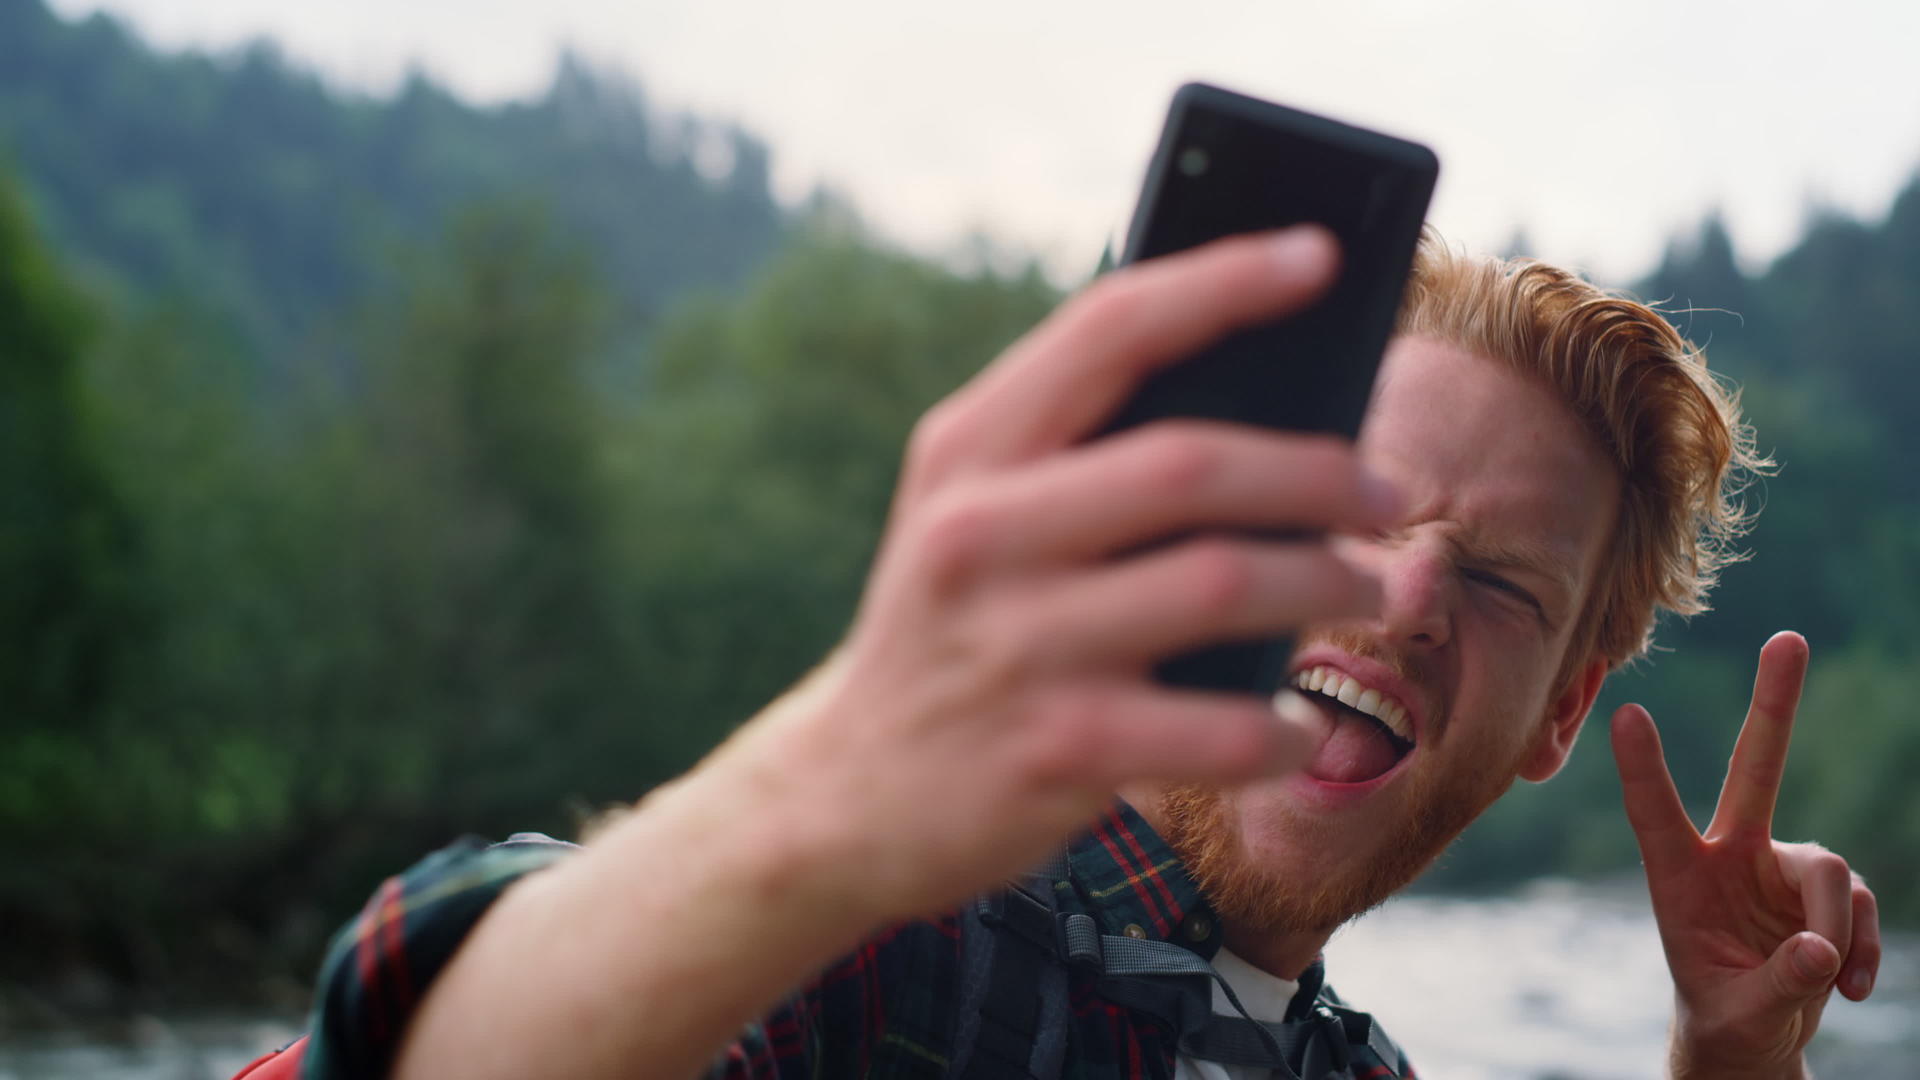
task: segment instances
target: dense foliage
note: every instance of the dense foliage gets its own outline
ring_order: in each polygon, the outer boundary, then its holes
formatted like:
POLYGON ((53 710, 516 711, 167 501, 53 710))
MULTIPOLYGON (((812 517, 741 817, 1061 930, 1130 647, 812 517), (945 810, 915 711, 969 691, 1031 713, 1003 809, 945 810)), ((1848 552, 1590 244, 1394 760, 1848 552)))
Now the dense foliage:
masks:
MULTIPOLYGON (((4 954, 5 965, 38 972, 78 958, 142 985, 239 970, 300 971, 377 878, 464 831, 495 835, 530 826, 570 835, 585 811, 632 797, 680 770, 821 656, 847 621, 892 482, 898 448, 913 418, 1047 310, 1057 297, 1040 276, 961 275, 817 225, 755 274, 741 300, 689 299, 654 337, 645 396, 604 394, 598 376, 613 322, 604 288, 540 215, 514 207, 471 213, 408 287, 362 313, 355 352, 368 377, 265 396, 255 364, 221 351, 219 335, 148 309, 94 318, 96 345, 72 336, 49 361, 77 390, 36 399, 98 476, 87 512, 129 522, 127 541, 110 558, 41 526, 14 532, 77 585, 6 623, 21 669, 54 670, 33 647, 58 615, 91 620, 110 602, 140 612, 102 640, 129 655, 94 699, 39 701, 26 681, 0 687, 0 827, 14 847, 0 882, 0 922, 41 930, 4 954), (134 598, 92 593, 126 581, 134 598)), ((8 472, 9 492, 34 493, 50 450, 8 472)), ((3 253, 8 265, 39 265, 39 253, 16 245, 3 253)))
MULTIPOLYGON (((963 272, 886 250, 841 214, 783 221, 765 188, 765 151, 747 135, 720 133, 734 168, 704 176, 631 93, 573 68, 536 104, 475 111, 418 79, 391 101, 343 99, 259 49, 228 57, 156 57, 106 19, 63 25, 33 0, 0 0, 0 142, 25 194, 0 189, 0 831, 10 846, 0 873, 1 970, 40 977, 81 966, 152 986, 216 972, 228 994, 258 991, 238 970, 299 975, 379 876, 460 832, 570 831, 580 814, 672 776, 820 656, 849 618, 911 419, 1056 302, 1040 276, 963 272)), ((1878 224, 1816 219, 1802 243, 1758 277, 1740 271, 1724 229, 1711 220, 1643 283, 1737 380, 1781 473, 1752 492, 1767 504, 1749 562, 1728 572, 1715 614, 1662 631, 1671 652, 1616 680, 1565 777, 1511 795, 1450 856, 1436 880, 1466 886, 1546 872, 1610 872, 1633 864, 1602 731, 1607 703, 1635 697, 1653 708, 1688 800, 1710 806, 1763 637, 1790 625, 1813 639, 1815 670, 1782 814, 1786 832, 1823 838, 1864 867, 1895 917, 1920 920, 1920 891, 1904 867, 1920 836, 1907 766, 1920 764, 1920 735, 1904 722, 1920 620, 1920 485, 1906 465, 1920 444, 1905 416, 1920 395, 1920 183, 1878 224)))

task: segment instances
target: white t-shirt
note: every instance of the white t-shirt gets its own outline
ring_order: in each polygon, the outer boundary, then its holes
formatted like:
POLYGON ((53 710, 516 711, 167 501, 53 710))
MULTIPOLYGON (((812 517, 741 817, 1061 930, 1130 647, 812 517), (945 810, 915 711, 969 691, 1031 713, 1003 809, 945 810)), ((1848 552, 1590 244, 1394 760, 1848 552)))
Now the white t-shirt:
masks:
MULTIPOLYGON (((1213 967, 1232 988, 1249 1016, 1258 1021, 1281 1023, 1289 1004, 1299 988, 1297 982, 1280 978, 1255 967, 1226 949, 1220 949, 1212 960, 1213 967)), ((1191 1058, 1183 1054, 1177 1057, 1175 1080, 1267 1080, 1273 1070, 1257 1066, 1229 1065, 1191 1058)), ((1214 1014, 1239 1017, 1219 984, 1215 983, 1212 988, 1214 1014)))

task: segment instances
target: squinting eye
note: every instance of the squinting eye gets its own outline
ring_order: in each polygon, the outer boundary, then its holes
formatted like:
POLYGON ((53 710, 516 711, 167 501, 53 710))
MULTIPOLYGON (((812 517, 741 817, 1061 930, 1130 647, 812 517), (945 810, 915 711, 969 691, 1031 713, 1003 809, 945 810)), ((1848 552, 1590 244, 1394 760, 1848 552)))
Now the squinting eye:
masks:
POLYGON ((1486 571, 1469 569, 1463 572, 1468 579, 1506 593, 1531 604, 1535 602, 1533 597, 1522 588, 1500 576, 1486 571))
POLYGON ((1525 589, 1497 574, 1488 571, 1470 568, 1466 568, 1461 572, 1467 580, 1484 585, 1526 608, 1543 621, 1547 620, 1545 609, 1536 597, 1525 589))
POLYGON ((1463 575, 1469 580, 1499 588, 1510 588, 1509 584, 1503 579, 1489 572, 1472 569, 1463 570, 1463 575))

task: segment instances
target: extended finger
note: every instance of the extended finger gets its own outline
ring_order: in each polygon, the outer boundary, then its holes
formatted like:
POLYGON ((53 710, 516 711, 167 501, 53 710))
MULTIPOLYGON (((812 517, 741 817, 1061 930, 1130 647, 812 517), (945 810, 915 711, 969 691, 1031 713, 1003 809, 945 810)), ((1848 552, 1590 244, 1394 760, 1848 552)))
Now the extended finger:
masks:
POLYGON ((1290 314, 1310 305, 1333 280, 1339 257, 1332 234, 1314 225, 1274 233, 1228 238, 1189 251, 1153 259, 1103 277, 1071 300, 932 413, 916 435, 907 478, 917 492, 937 485, 951 474, 1023 460, 1074 443, 1091 434, 1149 374, 1180 360, 1233 331, 1290 314))
POLYGON ((1115 682, 1097 688, 1063 687, 1040 709, 1038 723, 1046 727, 1033 763, 1034 778, 1041 783, 1067 782, 1110 789, 1137 780, 1225 783, 1290 772, 1305 764, 1327 736, 1311 708, 1298 718, 1284 715, 1269 704, 1245 696, 1183 691, 1157 686, 1115 682))
POLYGON ((1031 465, 955 486, 928 506, 929 527, 940 550, 959 564, 946 569, 962 572, 983 567, 1081 562, 1133 550, 1153 540, 1217 528, 1320 530, 1335 528, 1357 530, 1390 525, 1398 510, 1398 498, 1362 467, 1352 447, 1332 437, 1268 432, 1214 421, 1165 421, 1068 449, 1031 465))
POLYGON ((1842 857, 1816 844, 1791 844, 1775 843, 1774 850, 1785 881, 1799 892, 1806 928, 1833 944, 1844 965, 1854 936, 1852 923, 1853 905, 1852 897, 1853 875, 1842 857))
POLYGON ((1859 875, 1853 874, 1851 894, 1853 939, 1839 983, 1841 992, 1854 1001, 1864 1000, 1872 991, 1881 957, 1882 948, 1876 898, 1859 875))
POLYGON ((1681 870, 1698 851, 1699 837, 1676 789, 1666 765, 1658 732, 1648 711, 1635 703, 1621 706, 1612 717, 1611 730, 1613 752, 1621 781, 1624 807, 1651 881, 1681 870))
POLYGON ((1345 563, 1322 544, 1265 542, 1227 537, 1193 539, 1042 583, 1027 582, 1001 602, 1004 622, 996 631, 1004 641, 1016 642, 1030 664, 1043 667, 1133 669, 1204 644, 1282 634, 1310 622, 1370 615, 1377 612, 1381 595, 1377 581, 1345 563))
POLYGON ((1797 633, 1785 631, 1773 635, 1761 650, 1750 710, 1741 729, 1708 833, 1716 837, 1742 830, 1760 836, 1770 835, 1773 810, 1787 758, 1793 723, 1808 662, 1807 642, 1797 633))

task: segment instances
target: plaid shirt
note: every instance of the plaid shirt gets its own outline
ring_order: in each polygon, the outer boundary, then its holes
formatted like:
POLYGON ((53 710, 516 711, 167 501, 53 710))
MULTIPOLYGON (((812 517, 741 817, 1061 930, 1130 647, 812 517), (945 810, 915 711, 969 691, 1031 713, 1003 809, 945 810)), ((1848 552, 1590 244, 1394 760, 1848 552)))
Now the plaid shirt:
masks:
MULTIPOLYGON (((574 846, 525 835, 492 847, 469 840, 444 849, 381 885, 360 915, 336 937, 323 970, 303 1070, 308 1080, 359 1080, 386 1075, 400 1035, 419 996, 493 899, 515 880, 566 856, 574 846)), ((767 1016, 749 1025, 716 1060, 707 1076, 729 1080, 812 1077, 930 1080, 947 1076, 960 964, 959 916, 898 925, 858 946, 767 1016)), ((1218 923, 1190 875, 1161 838, 1126 803, 1121 803, 1069 846, 1070 886, 1057 888, 1061 910, 1091 915, 1105 934, 1172 941, 1210 960, 1219 947, 1218 923)), ((1167 1080, 1174 1075, 1178 1036, 1156 1020, 1100 998, 1088 977, 1077 973, 1069 981, 1071 1028, 1063 1080, 1167 1080)), ((1317 961, 1301 979, 1301 994, 1331 1000, 1317 961)), ((1355 1068, 1356 1080, 1376 1080, 1385 1070, 1355 1068)))

